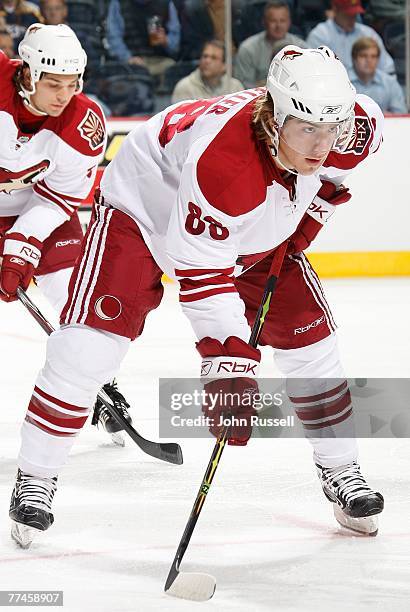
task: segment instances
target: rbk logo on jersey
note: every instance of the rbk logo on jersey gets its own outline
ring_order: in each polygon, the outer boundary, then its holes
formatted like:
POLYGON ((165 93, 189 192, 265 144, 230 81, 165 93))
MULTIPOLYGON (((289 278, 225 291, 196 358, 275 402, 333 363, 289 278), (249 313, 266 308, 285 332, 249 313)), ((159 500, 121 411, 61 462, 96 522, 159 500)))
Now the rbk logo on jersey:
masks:
POLYGON ((303 53, 295 50, 287 50, 286 52, 285 50, 281 59, 283 60, 288 59, 292 60, 295 59, 295 58, 303 55, 303 53))
POLYGON ((14 191, 28 188, 32 186, 38 177, 48 169, 50 164, 50 160, 42 160, 41 162, 23 170, 14 172, 6 168, 0 167, 0 193, 5 193, 10 194, 14 191))
POLYGON ((88 141, 90 147, 93 151, 99 148, 103 144, 105 136, 105 130, 103 124, 98 116, 95 112, 89 109, 86 115, 79 125, 77 129, 80 131, 81 137, 88 141))
POLYGON ((315 328, 319 325, 325 322, 325 317, 323 314, 321 317, 305 326, 298 328, 294 329, 294 335, 305 333, 311 329, 315 328))

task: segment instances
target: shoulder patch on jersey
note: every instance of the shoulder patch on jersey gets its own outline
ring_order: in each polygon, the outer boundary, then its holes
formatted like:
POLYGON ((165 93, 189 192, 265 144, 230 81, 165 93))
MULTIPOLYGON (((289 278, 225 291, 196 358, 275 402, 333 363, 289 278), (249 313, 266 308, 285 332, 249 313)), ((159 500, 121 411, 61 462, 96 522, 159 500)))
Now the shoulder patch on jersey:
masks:
POLYGON ((370 119, 367 115, 363 114, 364 115, 356 115, 354 129, 352 138, 345 151, 345 153, 352 153, 355 155, 362 155, 371 139, 374 131, 370 119))
POLYGON ((77 127, 80 133, 81 137, 88 141, 90 148, 94 151, 101 147, 104 142, 105 136, 105 131, 104 126, 101 120, 98 116, 92 109, 88 109, 86 115, 77 127))
POLYGON ((370 118, 364 109, 356 102, 354 111, 355 113, 355 123, 352 137, 346 149, 342 152, 331 151, 328 156, 323 165, 325 167, 333 167, 345 170, 351 170, 354 168, 369 155, 371 145, 374 139, 375 131, 374 118, 370 118))

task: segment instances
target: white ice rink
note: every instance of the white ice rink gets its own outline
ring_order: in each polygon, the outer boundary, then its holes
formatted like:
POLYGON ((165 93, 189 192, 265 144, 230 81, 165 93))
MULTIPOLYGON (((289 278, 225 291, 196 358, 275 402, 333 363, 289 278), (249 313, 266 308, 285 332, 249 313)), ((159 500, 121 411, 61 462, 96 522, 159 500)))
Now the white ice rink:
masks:
MULTIPOLYGON (((0 304, 0 370, 1 392, 0 440, 0 590, 64 590, 64 611, 144 612, 153 611, 317 611, 410 611, 410 439, 364 439, 361 444, 361 466, 370 483, 384 494, 386 504, 377 538, 351 537, 338 528, 314 473, 309 444, 303 440, 254 439, 244 448, 227 447, 183 563, 183 570, 211 572, 217 578, 217 589, 212 601, 196 604, 170 598, 163 593, 163 586, 214 443, 210 440, 182 440, 184 466, 171 466, 145 456, 130 440, 124 449, 113 447, 102 434, 87 423, 60 478, 54 506, 55 525, 27 551, 19 550, 9 538, 8 504, 16 470, 15 461, 19 447, 19 430, 37 371, 44 360, 45 335, 20 304, 0 304)), ((347 375, 357 377, 410 377, 410 279, 325 281, 325 288, 339 326, 340 344, 347 375)), ((149 317, 143 338, 134 343, 118 376, 121 389, 131 404, 135 427, 148 437, 157 438, 157 377, 196 377, 199 366, 190 326, 180 311, 174 286, 168 286, 162 306, 149 317)), ((274 376, 271 351, 265 350, 262 375, 274 376)), ((36 288, 29 295, 53 318, 36 288)))

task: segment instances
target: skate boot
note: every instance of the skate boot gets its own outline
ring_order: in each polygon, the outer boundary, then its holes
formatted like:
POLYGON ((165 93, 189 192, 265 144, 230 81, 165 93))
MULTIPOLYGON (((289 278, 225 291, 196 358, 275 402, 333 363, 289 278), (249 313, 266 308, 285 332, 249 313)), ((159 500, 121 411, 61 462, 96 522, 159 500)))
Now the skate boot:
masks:
MULTIPOLYGON (((110 434, 113 442, 119 446, 125 446, 125 441, 121 432, 123 428, 110 413, 99 398, 97 398, 94 408, 92 421, 92 425, 95 425, 110 434)), ((133 422, 127 410, 130 406, 118 389, 116 381, 115 380, 110 383, 104 384, 103 389, 115 406, 122 414, 130 424, 133 422)))
POLYGON ((30 475, 18 469, 16 481, 12 494, 9 512, 12 523, 11 536, 17 543, 21 547, 25 549, 29 548, 33 540, 39 532, 47 530, 54 523, 54 517, 51 511, 51 505, 56 489, 57 477, 51 478, 44 478, 30 475))
POLYGON ((378 529, 378 519, 376 515, 382 512, 384 505, 384 500, 382 495, 370 488, 360 471, 360 466, 355 462, 333 468, 327 468, 316 464, 317 472, 325 495, 333 504, 334 515, 340 525, 351 530, 376 537, 378 529))

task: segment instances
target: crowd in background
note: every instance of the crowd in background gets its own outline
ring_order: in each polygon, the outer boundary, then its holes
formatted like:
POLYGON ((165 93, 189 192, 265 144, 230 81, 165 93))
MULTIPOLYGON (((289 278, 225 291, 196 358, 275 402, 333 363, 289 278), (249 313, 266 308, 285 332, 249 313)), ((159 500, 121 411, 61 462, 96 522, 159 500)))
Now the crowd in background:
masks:
POLYGON ((53 25, 65 22, 74 29, 88 55, 88 63, 84 91, 99 101, 108 116, 128 116, 156 112, 171 103, 187 99, 209 98, 264 84, 271 58, 288 44, 306 47, 329 46, 343 62, 357 91, 371 96, 386 113, 407 113, 403 89, 405 74, 405 0, 246 0, 232 0, 232 37, 233 77, 227 77, 225 61, 225 13, 224 0, 38 0, 0 0, 0 48, 10 57, 16 57, 18 44, 30 23, 41 22, 53 25))

